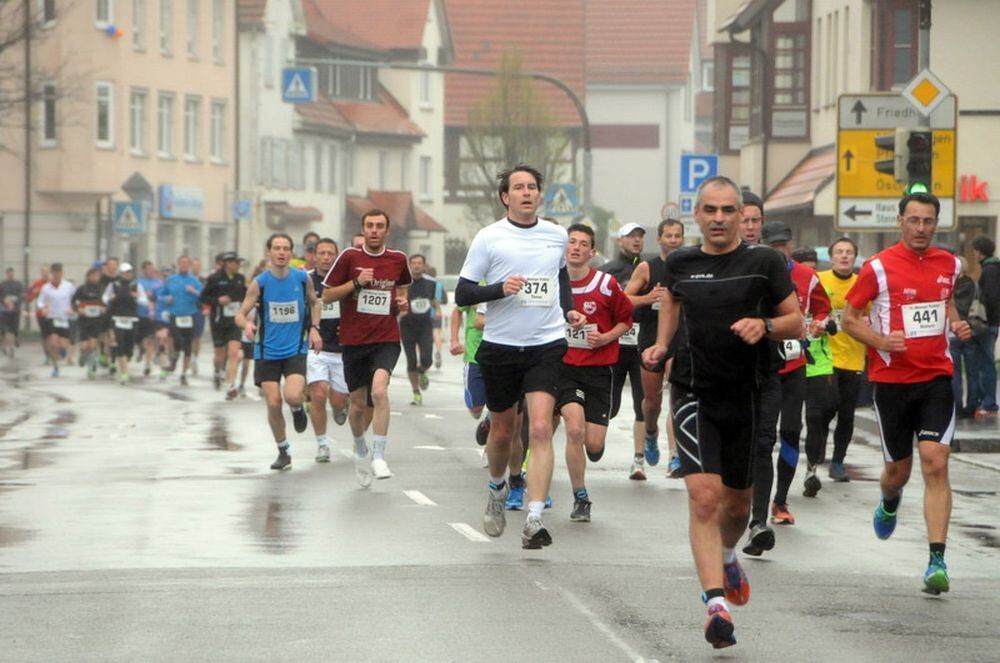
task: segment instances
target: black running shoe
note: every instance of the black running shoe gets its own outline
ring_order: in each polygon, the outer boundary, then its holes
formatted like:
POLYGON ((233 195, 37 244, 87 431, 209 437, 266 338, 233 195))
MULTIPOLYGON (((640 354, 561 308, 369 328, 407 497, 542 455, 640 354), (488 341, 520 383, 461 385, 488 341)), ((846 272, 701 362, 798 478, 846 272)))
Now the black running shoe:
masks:
POLYGON ((773 549, 775 542, 775 534, 773 529, 765 524, 760 523, 756 523, 751 526, 746 546, 742 549, 744 553, 753 556, 760 556, 765 551, 773 549))
POLYGON ((542 523, 541 519, 528 519, 522 532, 522 548, 527 549, 538 549, 550 545, 552 541, 551 537, 542 523))
POLYGON ((292 411, 293 425, 296 432, 301 433, 306 430, 308 423, 308 419, 304 408, 300 408, 292 411))
POLYGON ((591 508, 592 504, 589 500, 576 498, 574 502, 574 508, 570 515, 570 520, 577 522, 590 522, 591 518, 591 508))
POLYGON ((270 466, 270 469, 275 470, 283 470, 291 468, 291 458, 287 451, 280 450, 276 459, 270 466))
POLYGON ((188 386, 188 381, 186 377, 187 376, 182 375, 179 380, 181 386, 188 386))
POLYGON ((817 496, 822 487, 822 483, 818 476, 817 476, 815 468, 811 468, 807 473, 804 484, 803 496, 812 498, 817 496))
POLYGON ((486 445, 491 427, 491 422, 488 414, 478 423, 476 430, 476 441, 478 445, 482 446, 486 445))

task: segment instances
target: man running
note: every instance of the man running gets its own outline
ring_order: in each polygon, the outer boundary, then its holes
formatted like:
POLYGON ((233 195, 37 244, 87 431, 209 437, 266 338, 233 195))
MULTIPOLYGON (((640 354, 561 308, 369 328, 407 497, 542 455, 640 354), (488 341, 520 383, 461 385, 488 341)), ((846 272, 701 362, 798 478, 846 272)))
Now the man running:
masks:
POLYGON ((24 300, 24 285, 15 278, 14 268, 8 267, 5 271, 5 279, 0 284, 0 337, 4 354, 13 360, 15 347, 17 346, 21 320, 21 310, 24 300))
POLYGON ((59 377, 59 361, 64 358, 71 344, 70 329, 70 315, 72 311, 72 297, 76 289, 74 285, 63 277, 63 267, 61 263, 52 263, 50 270, 50 281, 41 287, 37 300, 37 307, 43 323, 42 333, 44 338, 46 350, 52 366, 51 377, 59 377))
POLYGON ((323 347, 318 328, 321 317, 321 305, 305 271, 290 268, 294 241, 286 233, 274 233, 267 239, 266 248, 271 267, 252 280, 235 318, 235 324, 255 338, 254 353, 254 382, 262 389, 266 403, 268 421, 278 452, 277 459, 269 466, 273 470, 285 470, 291 467, 290 447, 286 437, 286 425, 282 410, 283 401, 291 407, 295 432, 304 432, 309 421, 303 408, 307 353, 310 348, 318 352, 323 347), (256 307, 256 321, 250 321, 246 315, 256 307), (283 393, 281 387, 282 377, 285 381, 283 393))
POLYGON ((944 557, 952 503, 948 464, 955 424, 954 399, 951 384, 953 365, 948 349, 947 330, 966 341, 973 336, 968 322, 959 319, 951 294, 962 267, 957 258, 946 251, 930 246, 937 228, 940 202, 929 193, 915 193, 901 198, 897 220, 902 241, 870 258, 861 269, 856 282, 847 295, 843 316, 843 330, 868 346, 869 378, 874 384, 874 400, 885 462, 880 481, 881 499, 874 513, 873 526, 878 539, 888 539, 894 532, 902 491, 909 479, 913 461, 913 441, 916 436, 924 484, 924 510, 930 557, 924 577, 924 591, 936 595, 951 589, 944 557), (864 307, 872 306, 868 324, 861 318, 864 307))
POLYGON ((217 389, 222 385, 224 379, 227 386, 226 400, 232 400, 237 397, 239 392, 236 383, 236 377, 241 358, 241 330, 235 323, 235 316, 239 309, 247 288, 245 278, 239 271, 241 259, 235 252, 227 252, 220 255, 222 266, 207 279, 205 287, 201 294, 201 302, 210 305, 210 327, 214 349, 214 382, 217 389))
POLYGON ((435 317, 440 318, 440 304, 436 298, 437 281, 425 275, 426 263, 424 255, 416 254, 409 258, 409 267, 413 280, 408 289, 409 310, 401 315, 399 322, 403 350, 406 356, 407 372, 413 395, 410 405, 422 405, 422 391, 427 389, 429 382, 426 372, 433 366, 433 328, 435 317))
POLYGON ((104 333, 106 306, 103 300, 103 290, 100 285, 101 270, 95 266, 87 270, 84 283, 79 286, 74 293, 71 301, 78 320, 78 337, 80 357, 88 379, 95 379, 99 360, 98 339, 104 333))
POLYGON ((574 500, 570 521, 590 522, 592 502, 585 484, 586 461, 597 462, 603 454, 611 409, 611 397, 614 367, 618 361, 620 337, 632 329, 632 304, 613 275, 590 268, 589 262, 594 255, 595 234, 588 225, 574 224, 568 228, 567 268, 572 288, 574 309, 586 315, 588 323, 579 329, 566 328, 567 348, 560 374, 556 410, 565 423, 566 444, 565 457, 574 500))
POLYGON ((128 363, 134 353, 139 316, 139 305, 148 305, 148 299, 144 289, 134 277, 133 266, 128 263, 121 263, 119 277, 110 283, 104 293, 102 298, 107 307, 112 326, 114 337, 112 348, 112 358, 117 362, 119 381, 124 387, 129 382, 128 363))
POLYGON ((151 367, 157 351, 157 340, 155 336, 155 298, 156 294, 162 286, 163 282, 159 277, 152 262, 146 261, 141 264, 141 275, 137 280, 147 295, 147 301, 145 305, 139 304, 137 313, 139 317, 136 336, 136 342, 140 344, 144 361, 143 375, 148 377, 151 373, 151 367))
POLYGON ((187 373, 191 366, 193 342, 195 337, 195 317, 200 311, 200 294, 202 290, 202 282, 191 272, 192 260, 186 255, 178 258, 176 273, 167 278, 156 300, 167 305, 169 312, 169 334, 173 343, 174 357, 171 362, 171 371, 179 353, 184 354, 180 384, 187 387, 187 373))
MULTIPOLYGON (((332 407, 336 424, 341 425, 346 421, 348 405, 348 390, 345 379, 342 353, 343 349, 339 339, 340 315, 340 302, 335 301, 328 304, 323 303, 318 330, 323 343, 321 352, 307 354, 307 381, 310 397, 310 415, 317 442, 316 462, 330 462, 329 440, 327 436, 327 402, 332 407)), ((321 238, 314 245, 315 259, 314 268, 307 272, 313 287, 319 297, 324 289, 323 278, 329 271, 339 254, 339 248, 335 241, 329 238, 321 238)))
POLYGON ((703 237, 702 245, 679 249, 667 257, 662 284, 667 287, 661 308, 656 342, 642 354, 647 367, 655 366, 666 354, 682 313, 688 333, 685 343, 679 345, 670 377, 673 421, 681 460, 681 470, 689 495, 689 532, 694 561, 708 607, 704 638, 717 649, 737 643, 727 601, 740 606, 750 599, 750 584, 740 565, 734 549, 747 522, 751 500, 752 468, 759 391, 769 349, 762 339, 798 338, 804 323, 787 269, 779 254, 761 246, 742 243, 739 233, 743 192, 731 179, 718 176, 705 180, 696 196, 694 216, 703 237))
POLYGON ((464 388, 464 402, 471 415, 480 422, 476 426, 475 440, 481 447, 486 445, 490 428, 489 414, 482 418, 482 413, 486 403, 486 390, 482 372, 475 357, 482 339, 485 322, 485 306, 481 305, 482 311, 470 306, 456 306, 452 311, 450 325, 450 353, 454 356, 463 356, 464 362, 463 380, 464 388), (464 333, 460 333, 464 326, 464 333))
POLYGON ((364 243, 362 247, 349 249, 340 254, 324 280, 323 303, 341 302, 340 340, 343 347, 345 380, 350 393, 351 404, 349 420, 354 440, 354 460, 357 479, 363 487, 370 485, 373 476, 378 479, 391 479, 392 474, 385 459, 390 413, 388 385, 400 353, 400 329, 395 315, 408 310, 407 288, 412 281, 405 253, 386 248, 386 240, 390 231, 390 220, 386 212, 376 208, 365 213, 361 220, 364 243), (373 446, 370 452, 364 436, 370 424, 373 430, 373 446))
POLYGON ((516 416, 515 407, 523 394, 527 407, 531 456, 527 476, 528 512, 522 535, 522 547, 535 550, 553 542, 541 519, 553 472, 552 420, 563 356, 566 351, 565 322, 578 330, 586 323, 586 316, 574 310, 566 263, 567 235, 563 227, 537 219, 536 212, 541 201, 542 175, 534 168, 521 164, 499 174, 498 195, 508 216, 480 230, 474 238, 461 271, 454 301, 459 306, 472 306, 485 302, 487 325, 476 357, 484 376, 492 427, 487 447, 490 477, 484 529, 489 536, 500 537, 506 525, 505 506, 509 491, 507 478, 516 416))

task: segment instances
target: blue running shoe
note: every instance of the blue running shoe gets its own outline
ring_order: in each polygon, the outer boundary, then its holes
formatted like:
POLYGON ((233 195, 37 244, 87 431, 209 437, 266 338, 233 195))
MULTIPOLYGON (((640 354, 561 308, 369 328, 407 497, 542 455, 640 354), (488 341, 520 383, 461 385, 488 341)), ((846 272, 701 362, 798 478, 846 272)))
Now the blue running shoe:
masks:
POLYGON ((884 508, 884 497, 874 511, 873 524, 874 530, 877 537, 882 540, 886 540, 890 538, 895 529, 897 520, 896 512, 889 513, 884 508))
POLYGON ((544 508, 547 509, 551 509, 553 506, 553 500, 550 495, 545 500, 544 504, 544 508))
POLYGON ((708 618, 705 624, 705 639, 716 649, 725 648, 736 644, 736 639, 734 635, 734 627, 731 616, 723 605, 712 605, 708 611, 708 618))
POLYGON ((737 560, 731 563, 724 563, 724 587, 726 600, 734 605, 741 606, 746 604, 750 599, 751 593, 751 589, 749 581, 744 571, 737 560))
POLYGON ((922 591, 936 596, 949 591, 950 586, 946 563, 945 563, 943 555, 936 552, 931 554, 930 562, 924 576, 924 587, 922 591))
POLYGON ((511 486, 510 491, 506 500, 506 509, 511 510, 518 511, 523 509, 524 502, 525 488, 523 483, 517 487, 511 486))
POLYGON ((648 465, 653 466, 658 464, 660 457, 660 452, 657 441, 655 437, 646 436, 644 446, 644 456, 648 465))
POLYGON ((678 455, 673 455, 670 459, 668 466, 668 470, 667 474, 668 478, 679 478, 679 474, 681 467, 681 463, 678 455))

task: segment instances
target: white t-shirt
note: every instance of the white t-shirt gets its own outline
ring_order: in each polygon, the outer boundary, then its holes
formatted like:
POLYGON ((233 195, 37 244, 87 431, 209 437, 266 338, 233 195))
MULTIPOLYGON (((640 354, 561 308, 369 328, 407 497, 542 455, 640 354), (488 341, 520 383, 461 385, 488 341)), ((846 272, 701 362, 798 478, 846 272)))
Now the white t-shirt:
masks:
POLYGON ((39 309, 47 309, 47 317, 50 319, 65 320, 69 319, 72 312, 71 300, 76 290, 75 286, 64 278, 57 287, 50 282, 43 285, 36 303, 39 309))
POLYGON ((520 227, 504 218, 480 230, 474 238, 459 276, 477 283, 497 284, 516 274, 529 279, 529 285, 521 293, 486 303, 486 324, 483 341, 514 346, 539 346, 564 338, 564 315, 560 306, 559 289, 559 270, 566 265, 567 231, 559 225, 540 220, 532 227, 520 227))

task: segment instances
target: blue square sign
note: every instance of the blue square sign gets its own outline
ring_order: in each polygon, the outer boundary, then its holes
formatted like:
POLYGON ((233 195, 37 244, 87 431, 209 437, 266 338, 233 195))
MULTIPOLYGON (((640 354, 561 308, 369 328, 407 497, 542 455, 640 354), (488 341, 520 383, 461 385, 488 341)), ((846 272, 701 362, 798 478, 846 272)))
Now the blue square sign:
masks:
POLYGON ((680 193, 695 193, 703 181, 718 174, 718 154, 682 154, 680 160, 680 193))
POLYGON ((289 103, 307 103, 316 101, 317 81, 317 72, 315 68, 309 67, 289 67, 282 70, 282 101, 289 103))

